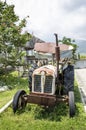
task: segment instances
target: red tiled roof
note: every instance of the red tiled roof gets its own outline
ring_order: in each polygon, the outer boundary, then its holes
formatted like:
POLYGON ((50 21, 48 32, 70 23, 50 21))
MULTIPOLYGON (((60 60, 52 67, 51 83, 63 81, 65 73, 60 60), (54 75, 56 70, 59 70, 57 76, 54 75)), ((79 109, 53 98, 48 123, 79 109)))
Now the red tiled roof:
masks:
MULTIPOLYGON (((34 47, 34 50, 38 52, 46 53, 50 53, 54 54, 55 52, 56 43, 36 43, 34 47)), ((61 44, 59 44, 60 50, 61 51, 69 50, 69 45, 61 44)))

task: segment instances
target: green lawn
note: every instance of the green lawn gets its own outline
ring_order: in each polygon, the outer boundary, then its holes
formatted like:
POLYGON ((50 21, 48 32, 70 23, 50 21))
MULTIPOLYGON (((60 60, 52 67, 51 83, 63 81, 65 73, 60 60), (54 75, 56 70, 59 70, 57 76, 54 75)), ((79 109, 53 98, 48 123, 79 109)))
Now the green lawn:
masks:
POLYGON ((86 59, 86 55, 80 55, 80 59, 86 59))
POLYGON ((16 92, 20 89, 24 89, 24 90, 28 91, 28 79, 26 78, 20 78, 18 77, 18 73, 17 72, 13 72, 8 75, 6 76, 0 76, 0 83, 1 83, 8 86, 9 88, 9 90, 5 92, 0 92, 0 108, 7 103, 7 101, 11 100, 16 92))
MULTIPOLYGON (((86 113, 84 111, 83 105, 82 105, 79 92, 78 90, 77 83, 75 83, 75 97, 76 109, 76 113, 75 117, 71 118, 69 118, 68 111, 68 105, 67 105, 64 103, 57 104, 54 108, 47 108, 45 109, 39 106, 35 105, 27 104, 26 108, 21 113, 17 112, 15 115, 12 110, 12 106, 9 107, 6 111, 1 114, 0 115, 0 130, 35 130, 85 130, 86 128, 86 113)), ((10 81, 12 81, 11 85, 14 84, 15 88, 11 90, 6 92, 1 92, 0 95, 0 107, 4 105, 5 103, 5 101, 7 101, 11 99, 16 91, 21 88, 25 89, 27 92, 28 86, 27 88, 28 84, 27 79, 17 79, 15 76, 14 79, 11 75, 12 80, 10 81), (16 78, 16 82, 15 80, 16 78)))

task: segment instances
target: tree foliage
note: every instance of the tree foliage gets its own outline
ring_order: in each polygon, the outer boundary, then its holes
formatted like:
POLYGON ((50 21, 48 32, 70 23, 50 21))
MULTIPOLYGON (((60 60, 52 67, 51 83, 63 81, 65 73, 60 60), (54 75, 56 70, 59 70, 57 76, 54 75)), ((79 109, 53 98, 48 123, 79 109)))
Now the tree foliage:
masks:
POLYGON ((68 38, 64 36, 62 40, 58 40, 64 44, 73 46, 73 59, 74 57, 78 46, 75 44, 75 40, 73 40, 70 38, 68 38))
POLYGON ((26 19, 19 20, 19 17, 15 14, 14 9, 14 5, 8 5, 7 3, 3 2, 0 1, 0 63, 5 67, 9 65, 13 66, 17 65, 23 54, 22 51, 22 49, 27 41, 30 39, 31 35, 28 33, 27 32, 23 33, 22 32, 24 27, 26 27, 26 19))

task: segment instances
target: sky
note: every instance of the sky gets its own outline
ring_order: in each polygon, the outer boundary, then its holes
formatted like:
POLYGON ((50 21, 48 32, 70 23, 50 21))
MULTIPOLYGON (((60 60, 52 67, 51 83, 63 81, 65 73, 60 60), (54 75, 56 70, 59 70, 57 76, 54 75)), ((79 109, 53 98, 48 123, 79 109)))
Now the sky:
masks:
MULTIPOLYGON (((21 19, 26 17, 29 16, 29 18, 27 18, 27 26, 26 30, 34 35, 39 38, 47 42, 51 42, 55 41, 54 33, 56 33, 58 34, 58 38, 61 39, 65 36, 69 38, 76 39, 74 40, 79 39, 86 40, 86 0, 6 0, 8 4, 14 4, 15 6, 15 12, 20 18, 21 19)), ((1 0, 3 1, 5 0, 1 0)))

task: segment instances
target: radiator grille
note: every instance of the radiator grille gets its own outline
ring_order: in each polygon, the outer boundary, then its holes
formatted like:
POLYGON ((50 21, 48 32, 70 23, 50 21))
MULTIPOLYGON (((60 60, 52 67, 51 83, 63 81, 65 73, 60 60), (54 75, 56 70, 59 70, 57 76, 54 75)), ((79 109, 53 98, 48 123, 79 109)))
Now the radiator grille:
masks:
MULTIPOLYGON (((45 82, 44 89, 44 93, 52 93, 52 88, 53 76, 46 76, 45 79, 46 77, 45 82)), ((42 82, 41 79, 41 75, 34 75, 34 91, 37 92, 42 92, 41 83, 42 82)))
POLYGON ((41 75, 35 75, 34 78, 34 91, 37 92, 41 92, 41 75))
POLYGON ((45 84, 44 91, 46 93, 52 93, 52 83, 53 77, 51 76, 46 76, 45 84))

